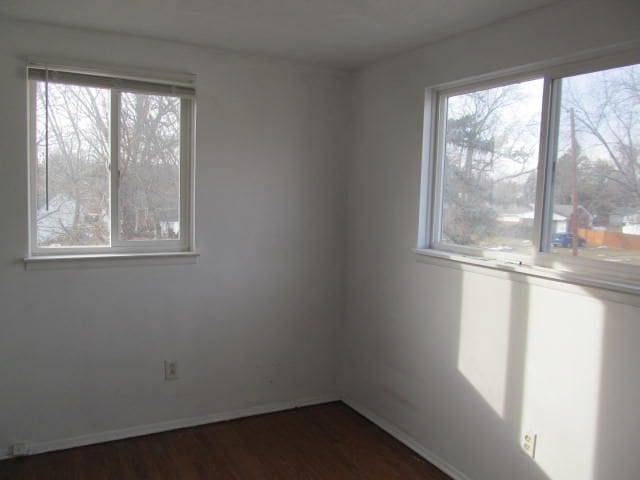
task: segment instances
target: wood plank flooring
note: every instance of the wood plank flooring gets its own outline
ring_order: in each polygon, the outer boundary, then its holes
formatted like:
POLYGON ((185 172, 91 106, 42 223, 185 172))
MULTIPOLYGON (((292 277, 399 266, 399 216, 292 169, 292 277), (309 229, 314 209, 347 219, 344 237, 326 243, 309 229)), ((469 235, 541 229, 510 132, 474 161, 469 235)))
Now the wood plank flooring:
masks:
POLYGON ((0 479, 23 480, 85 479, 90 480, 168 479, 185 480, 215 479, 248 480, 287 479, 304 480, 349 480, 353 479, 382 480, 449 480, 447 476, 343 403, 337 402, 156 434, 16 459, 0 461, 0 479))

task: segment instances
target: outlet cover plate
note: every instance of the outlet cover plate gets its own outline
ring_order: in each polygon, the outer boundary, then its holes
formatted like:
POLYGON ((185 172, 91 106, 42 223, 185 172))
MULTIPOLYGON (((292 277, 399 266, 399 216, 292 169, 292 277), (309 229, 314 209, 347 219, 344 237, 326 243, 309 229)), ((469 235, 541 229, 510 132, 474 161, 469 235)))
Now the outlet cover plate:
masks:
POLYGON ((521 445, 523 452, 532 458, 535 458, 536 447, 537 441, 537 434, 530 432, 525 432, 522 437, 522 441, 521 445))
POLYGON ((16 443, 11 446, 11 456, 16 457, 24 456, 29 455, 30 451, 28 445, 25 443, 16 443))
POLYGON ((164 366, 165 380, 173 380, 178 379, 178 363, 175 359, 170 361, 166 360, 164 362, 164 366))

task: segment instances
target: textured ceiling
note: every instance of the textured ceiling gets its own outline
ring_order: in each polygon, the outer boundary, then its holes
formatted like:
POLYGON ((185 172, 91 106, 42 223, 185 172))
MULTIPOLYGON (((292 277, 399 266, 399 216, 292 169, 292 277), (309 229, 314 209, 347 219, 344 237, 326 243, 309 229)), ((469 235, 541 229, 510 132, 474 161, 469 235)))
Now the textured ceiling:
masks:
POLYGON ((356 67, 389 55, 493 22, 559 0, 1 0, 0 15, 16 19, 138 35, 230 49, 236 51, 267 54, 287 58, 305 60, 340 67, 356 67))

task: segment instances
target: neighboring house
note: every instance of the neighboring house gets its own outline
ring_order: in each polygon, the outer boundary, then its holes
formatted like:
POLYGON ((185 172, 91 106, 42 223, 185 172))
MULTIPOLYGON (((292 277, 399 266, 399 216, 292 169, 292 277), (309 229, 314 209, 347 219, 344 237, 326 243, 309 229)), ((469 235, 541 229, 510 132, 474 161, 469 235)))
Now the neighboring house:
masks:
POLYGON ((73 221, 75 210, 75 201, 64 194, 58 194, 49 199, 49 209, 44 204, 37 210, 37 220, 38 224, 37 233, 38 237, 36 242, 40 245, 50 245, 67 229, 73 225, 73 221))
MULTIPOLYGON (((578 228, 593 229, 617 230, 626 234, 640 235, 640 209, 631 209, 627 208, 614 210, 609 216, 609 222, 607 226, 603 227, 594 227, 593 221, 594 217, 584 206, 578 205, 578 228)), ((531 207, 527 209, 515 206, 498 213, 497 220, 506 228, 512 229, 517 227, 528 228, 532 228, 534 220, 534 212, 531 207)), ((562 204, 554 206, 552 233, 564 233, 569 231, 571 227, 571 218, 573 211, 572 205, 565 205, 562 204)))
POLYGON ((153 210, 146 208, 137 208, 134 213, 134 229, 132 233, 139 235, 143 237, 148 236, 152 237, 159 234, 161 238, 179 238, 180 229, 179 208, 164 208, 153 210))
POLYGON ((625 207, 623 208, 616 208, 609 214, 608 219, 608 226, 613 228, 617 227, 622 228, 625 223, 625 218, 638 213, 638 209, 625 207))
POLYGON ((619 228, 623 233, 628 234, 640 235, 640 209, 636 208, 619 208, 612 211, 609 216, 609 228, 619 228))
POLYGON ((168 209, 163 209, 157 212, 158 219, 163 239, 164 238, 178 238, 180 233, 179 209, 175 208, 166 208, 168 209))
MULTIPOLYGON (((37 243, 41 246, 60 246, 61 240, 67 236, 73 229, 76 210, 76 201, 64 193, 60 193, 50 198, 48 210, 44 204, 37 209, 37 220, 38 224, 37 233, 37 243)), ((90 244, 96 243, 90 239, 100 238, 95 228, 104 225, 105 212, 99 211, 99 206, 93 205, 84 208, 81 204, 78 214, 78 229, 86 239, 82 240, 90 244)))
POLYGON ((532 206, 522 206, 513 204, 515 205, 503 206, 497 210, 497 221, 507 225, 509 224, 514 225, 519 225, 523 223, 523 215, 531 211, 532 206))
MULTIPOLYGON (((552 222, 552 233, 562 233, 567 232, 568 224, 568 220, 566 216, 559 214, 554 212, 552 222)), ((520 215, 522 224, 533 227, 535 211, 531 210, 520 215)))
MULTIPOLYGON (((503 211, 498 214, 497 221, 501 223, 506 227, 516 227, 533 228, 535 212, 532 205, 527 208, 512 207, 503 211)), ((552 222, 553 222, 552 229, 553 233, 563 233, 568 231, 568 218, 561 214, 554 212, 552 222)))
POLYGON ((622 232, 626 234, 640 235, 640 211, 636 211, 634 214, 627 215, 623 219, 624 223, 622 227, 622 232))
POLYGON ((178 238, 180 229, 179 198, 179 169, 174 165, 136 165, 128 171, 125 187, 121 187, 121 201, 123 206, 121 217, 124 227, 125 237, 138 239, 147 238, 178 238))
MULTIPOLYGON (((577 206, 578 214, 578 228, 591 228, 593 225, 594 215, 589 212, 586 208, 581 205, 577 206)), ((569 204, 554 204, 554 214, 558 214, 565 217, 567 221, 567 228, 570 228, 571 224, 571 218, 573 214, 573 205, 569 204)))

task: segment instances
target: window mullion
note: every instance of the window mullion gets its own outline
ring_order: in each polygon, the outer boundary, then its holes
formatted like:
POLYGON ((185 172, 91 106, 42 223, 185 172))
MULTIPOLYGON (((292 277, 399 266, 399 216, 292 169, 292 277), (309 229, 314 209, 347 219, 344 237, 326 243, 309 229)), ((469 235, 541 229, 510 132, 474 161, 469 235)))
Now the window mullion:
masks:
POLYGON ((544 156, 541 160, 543 169, 540 181, 537 187, 537 199, 540 204, 539 209, 541 226, 536 239, 540 242, 536 252, 548 252, 550 247, 554 212, 553 199, 553 186, 558 145, 557 144, 560 115, 561 89, 561 80, 555 80, 549 77, 545 81, 545 91, 547 95, 544 106, 549 109, 544 120, 546 124, 542 135, 544 139, 544 156))
POLYGON ((119 167, 120 135, 120 92, 116 90, 111 90, 111 131, 110 142, 111 154, 110 158, 111 192, 110 218, 111 222, 111 246, 120 245, 119 230, 119 221, 118 217, 119 213, 118 202, 120 171, 119 167))
POLYGON ((548 227, 550 220, 548 216, 551 211, 549 195, 551 191, 549 183, 552 179, 553 167, 551 151, 552 128, 554 128, 552 118, 554 114, 555 106, 555 102, 553 88, 553 82, 550 77, 545 76, 544 80, 540 134, 539 153, 539 159, 537 172, 535 212, 533 241, 536 252, 546 251, 548 244, 548 227))

